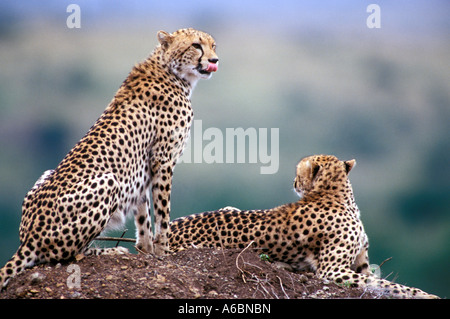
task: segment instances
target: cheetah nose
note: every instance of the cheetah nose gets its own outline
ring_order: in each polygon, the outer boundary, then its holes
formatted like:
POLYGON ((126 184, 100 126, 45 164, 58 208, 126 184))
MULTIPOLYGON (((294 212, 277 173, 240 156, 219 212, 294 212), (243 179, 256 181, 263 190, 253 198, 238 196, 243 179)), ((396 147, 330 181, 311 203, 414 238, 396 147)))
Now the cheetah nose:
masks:
POLYGON ((215 64, 220 60, 218 58, 211 58, 207 60, 210 62, 215 64))

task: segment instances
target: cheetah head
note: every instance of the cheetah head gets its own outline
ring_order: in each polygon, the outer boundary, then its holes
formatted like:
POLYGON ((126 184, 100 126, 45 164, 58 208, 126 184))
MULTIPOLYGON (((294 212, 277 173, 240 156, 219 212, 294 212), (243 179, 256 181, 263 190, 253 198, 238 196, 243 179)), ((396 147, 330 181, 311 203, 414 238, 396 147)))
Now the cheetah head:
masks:
POLYGON ((343 185, 347 185, 349 181, 347 177, 351 169, 355 166, 356 160, 342 161, 331 155, 313 155, 315 156, 304 157, 297 165, 296 172, 296 176, 294 180, 294 189, 300 197, 304 196, 314 191, 335 191, 341 189, 343 185))
POLYGON ((164 31, 159 31, 157 35, 162 51, 162 59, 177 76, 189 82, 194 86, 199 79, 206 79, 210 78, 212 73, 218 71, 218 58, 215 52, 216 45, 214 39, 209 34, 190 28, 188 29, 181 29, 171 34, 164 31))

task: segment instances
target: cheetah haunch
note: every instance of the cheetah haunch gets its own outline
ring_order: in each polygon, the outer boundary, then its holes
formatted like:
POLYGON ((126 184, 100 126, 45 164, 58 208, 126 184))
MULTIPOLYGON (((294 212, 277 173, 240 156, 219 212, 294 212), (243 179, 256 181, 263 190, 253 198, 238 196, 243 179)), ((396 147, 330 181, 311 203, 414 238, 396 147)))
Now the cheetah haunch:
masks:
POLYGON ((107 227, 123 224, 127 215, 134 212, 137 231, 137 248, 142 251, 160 255, 168 251, 167 231, 170 220, 170 199, 173 169, 184 148, 193 116, 190 100, 191 93, 199 79, 207 79, 218 69, 214 38, 206 33, 192 29, 182 29, 170 34, 160 30, 157 35, 159 44, 147 59, 134 67, 105 111, 88 132, 65 157, 55 170, 47 171, 25 197, 22 208, 23 213, 20 228, 20 245, 17 251, 0 271, 0 289, 7 284, 7 280, 24 269, 37 263, 68 259, 85 250, 89 243, 107 227), (155 219, 155 239, 152 233, 148 205, 152 195, 155 219))
POLYGON ((436 298, 418 289, 408 287, 375 277, 369 270, 368 249, 368 239, 360 219, 360 212, 355 202, 348 174, 355 164, 355 160, 341 161, 333 156, 321 155, 307 157, 298 162, 294 184, 294 189, 302 197, 299 201, 267 210, 258 210, 242 211, 229 207, 214 211, 201 213, 175 219, 170 225, 169 240, 171 249, 175 251, 190 247, 243 248, 252 242, 273 261, 279 261, 289 264, 295 268, 312 270, 321 278, 332 280, 339 284, 361 287, 367 287, 390 295, 397 298, 436 298))

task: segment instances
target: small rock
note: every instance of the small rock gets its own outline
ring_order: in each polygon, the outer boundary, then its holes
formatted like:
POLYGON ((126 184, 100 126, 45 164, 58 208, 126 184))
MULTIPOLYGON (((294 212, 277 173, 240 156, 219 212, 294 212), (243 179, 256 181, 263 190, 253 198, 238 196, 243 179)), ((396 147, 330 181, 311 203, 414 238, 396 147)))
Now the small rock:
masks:
POLYGON ((166 282, 166 278, 164 276, 157 274, 156 279, 158 280, 156 281, 162 283, 166 282))
POLYGON ((283 269, 289 271, 291 271, 292 273, 293 269, 292 266, 286 263, 282 262, 275 261, 272 265, 274 268, 279 269, 283 269))
POLYGON ((30 275, 30 280, 32 285, 36 285, 42 282, 45 278, 46 277, 42 274, 38 272, 36 272, 30 275))
POLYGON ((81 297, 81 293, 77 291, 73 292, 70 296, 72 298, 79 298, 81 297))
POLYGON ((26 287, 22 286, 22 287, 17 288, 15 292, 16 296, 20 298, 24 297, 27 293, 28 292, 26 287))
POLYGON ((299 282, 302 283, 306 283, 308 281, 308 277, 302 274, 301 274, 298 279, 299 282))

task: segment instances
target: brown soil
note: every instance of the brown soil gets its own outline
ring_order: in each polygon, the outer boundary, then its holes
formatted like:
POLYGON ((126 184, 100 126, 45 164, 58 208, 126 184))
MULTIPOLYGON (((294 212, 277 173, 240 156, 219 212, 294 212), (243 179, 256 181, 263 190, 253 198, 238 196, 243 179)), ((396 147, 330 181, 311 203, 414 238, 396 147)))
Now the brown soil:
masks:
POLYGON ((332 282, 319 279, 311 273, 297 273, 281 268, 277 265, 261 259, 257 252, 251 249, 240 250, 189 249, 162 257, 138 254, 111 255, 80 257, 70 263, 52 265, 44 264, 27 270, 11 280, 6 290, 0 293, 0 298, 9 299, 29 298, 34 299, 201 299, 330 299, 338 298, 377 299, 383 297, 374 293, 360 289, 339 286, 332 282))

